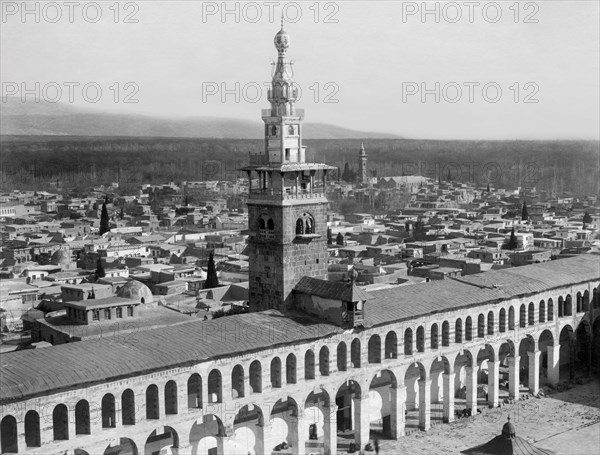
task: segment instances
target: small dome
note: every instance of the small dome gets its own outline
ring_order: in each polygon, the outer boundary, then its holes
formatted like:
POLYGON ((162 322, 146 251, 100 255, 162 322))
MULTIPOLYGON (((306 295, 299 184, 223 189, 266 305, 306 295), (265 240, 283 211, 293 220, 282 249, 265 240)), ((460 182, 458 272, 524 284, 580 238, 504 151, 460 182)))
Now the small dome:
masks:
POLYGON ((278 52, 283 53, 289 48, 290 38, 286 31, 284 29, 282 24, 282 27, 280 31, 276 34, 274 38, 274 42, 275 46, 278 51, 278 52))
POLYGON ((513 438, 516 436, 516 431, 514 426, 510 421, 510 417, 508 417, 508 421, 503 425, 502 431, 502 435, 513 438))
POLYGON ((70 253, 69 253, 65 250, 61 248, 54 253, 51 258, 51 263, 54 265, 69 264, 71 261, 70 253))
POLYGON ((147 286, 140 282, 136 280, 131 280, 121 287, 117 294, 117 297, 130 299, 135 300, 142 303, 152 303, 154 300, 153 296, 150 290, 147 286))

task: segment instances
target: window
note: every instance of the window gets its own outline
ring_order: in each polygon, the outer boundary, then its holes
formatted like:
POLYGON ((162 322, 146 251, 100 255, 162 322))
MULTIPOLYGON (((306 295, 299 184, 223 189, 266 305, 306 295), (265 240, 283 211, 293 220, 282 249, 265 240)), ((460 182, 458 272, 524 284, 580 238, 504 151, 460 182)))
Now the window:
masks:
POLYGON ((134 307, 130 306, 128 307, 127 308, 127 316, 132 317, 133 315, 133 308, 134 307))
POLYGON ((121 318, 123 317, 122 312, 122 308, 116 308, 116 318, 121 318))
POLYGON ((99 321, 99 314, 100 314, 99 310, 93 310, 92 315, 92 319, 97 321, 98 319, 99 321))
POLYGON ((104 315, 105 319, 106 319, 110 320, 111 318, 111 310, 109 309, 105 309, 104 311, 104 315))

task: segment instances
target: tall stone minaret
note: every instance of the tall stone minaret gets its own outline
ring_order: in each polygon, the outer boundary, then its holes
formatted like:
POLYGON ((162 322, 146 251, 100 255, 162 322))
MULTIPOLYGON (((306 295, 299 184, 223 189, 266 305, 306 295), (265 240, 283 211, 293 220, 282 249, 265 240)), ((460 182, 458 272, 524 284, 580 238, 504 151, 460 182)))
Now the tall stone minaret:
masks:
POLYGON ((359 154, 360 182, 364 184, 368 184, 367 162, 367 155, 364 146, 364 144, 361 144, 361 149, 359 154))
POLYGON ((249 264, 249 303, 252 310, 279 309, 284 311, 293 307, 292 289, 303 276, 326 279, 328 257, 326 241, 327 221, 326 213, 328 204, 325 194, 326 173, 336 168, 320 163, 307 163, 305 159, 305 148, 302 143, 302 123, 304 112, 294 106, 299 93, 293 82, 291 67, 285 56, 291 40, 283 28, 275 36, 274 42, 278 55, 268 96, 271 107, 262 111, 262 118, 265 124, 265 145, 263 151, 250 155, 250 165, 243 169, 247 172, 249 180, 248 214, 249 232, 248 246, 249 264))

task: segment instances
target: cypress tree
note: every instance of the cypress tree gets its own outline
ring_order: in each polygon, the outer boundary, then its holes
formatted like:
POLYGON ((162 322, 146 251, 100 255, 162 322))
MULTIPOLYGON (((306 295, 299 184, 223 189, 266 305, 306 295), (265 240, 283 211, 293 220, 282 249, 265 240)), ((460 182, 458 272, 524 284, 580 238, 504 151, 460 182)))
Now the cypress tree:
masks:
POLYGON ((523 221, 527 221, 529 219, 528 212, 526 204, 526 201, 524 201, 522 209, 522 219, 523 221))
POLYGON ((344 244, 344 237, 340 231, 337 235, 336 240, 336 244, 340 246, 343 246, 344 244))
POLYGON ((97 265, 96 274, 98 278, 102 278, 106 276, 106 275, 101 258, 98 258, 97 263, 97 265))
POLYGON ((487 193, 490 193, 490 186, 488 182, 487 187, 487 193))
POLYGON ((589 213, 587 211, 584 213, 583 220, 583 229, 586 229, 587 224, 589 224, 593 222, 593 220, 589 213))
POLYGON ((505 245, 505 249, 514 250, 518 247, 518 242, 515 234, 514 227, 511 230, 511 232, 509 240, 505 245))
POLYGON ((204 287, 205 289, 209 289, 214 288, 219 286, 219 285, 213 253, 210 253, 208 262, 207 271, 207 278, 204 287))
POLYGON ((102 204, 102 208, 100 220, 100 227, 99 234, 102 235, 105 233, 110 231, 109 218, 109 217, 106 205, 106 201, 102 204))
POLYGON ((332 231, 331 228, 328 228, 327 231, 327 243, 328 245, 332 245, 333 243, 332 231))

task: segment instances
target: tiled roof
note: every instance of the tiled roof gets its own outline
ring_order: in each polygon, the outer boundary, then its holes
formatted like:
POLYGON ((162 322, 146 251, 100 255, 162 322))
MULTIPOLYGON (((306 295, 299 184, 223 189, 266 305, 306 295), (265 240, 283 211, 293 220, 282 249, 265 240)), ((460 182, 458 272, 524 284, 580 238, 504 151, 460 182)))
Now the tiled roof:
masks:
POLYGON ((57 390, 101 383, 132 375, 228 357, 235 353, 249 353, 281 345, 321 338, 340 332, 340 328, 303 315, 291 318, 274 311, 229 316, 210 321, 193 320, 172 326, 126 334, 118 337, 109 337, 60 345, 41 349, 25 350, 0 355, 0 404, 57 390))
POLYGON ((574 258, 556 260, 545 263, 499 270, 494 270, 484 273, 419 284, 375 291, 370 293, 374 298, 365 305, 366 326, 376 326, 386 324, 392 321, 402 321, 428 314, 449 311, 478 305, 487 302, 500 301, 519 296, 524 296, 559 287, 600 278, 600 255, 580 255, 574 258))
POLYGON ((304 276, 300 280, 293 290, 301 293, 313 295, 325 298, 350 302, 355 302, 372 298, 369 294, 349 282, 335 282, 304 276))

